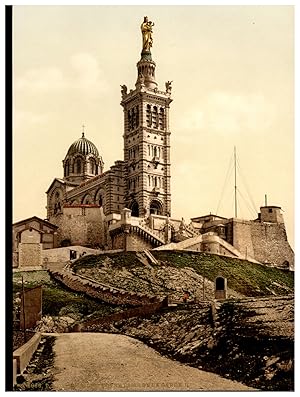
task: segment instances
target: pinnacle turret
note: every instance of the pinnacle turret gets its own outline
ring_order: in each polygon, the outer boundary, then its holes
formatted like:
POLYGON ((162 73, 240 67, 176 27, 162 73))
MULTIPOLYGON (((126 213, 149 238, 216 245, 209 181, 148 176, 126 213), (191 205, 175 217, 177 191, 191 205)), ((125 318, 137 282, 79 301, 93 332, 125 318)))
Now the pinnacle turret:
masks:
POLYGON ((147 19, 149 18, 146 16, 141 26, 142 37, 143 41, 141 56, 140 60, 137 64, 138 74, 136 86, 144 86, 147 88, 151 88, 153 89, 157 87, 157 84, 155 80, 155 69, 156 65, 154 61, 152 60, 151 49, 153 42, 152 33, 152 28, 155 24, 147 19))

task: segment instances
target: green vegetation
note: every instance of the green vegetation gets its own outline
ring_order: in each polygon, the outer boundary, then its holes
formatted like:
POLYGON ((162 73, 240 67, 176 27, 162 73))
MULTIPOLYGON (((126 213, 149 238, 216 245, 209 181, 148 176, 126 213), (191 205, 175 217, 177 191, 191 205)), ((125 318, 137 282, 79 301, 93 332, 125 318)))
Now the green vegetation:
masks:
POLYGON ((120 269, 123 267, 129 268, 134 267, 141 264, 140 263, 136 256, 134 252, 126 252, 122 253, 114 253, 106 255, 87 255, 75 261, 72 268, 73 271, 76 272, 80 269, 84 268, 101 267, 108 258, 111 260, 115 269, 120 269))
MULTIPOLYGON (((51 278, 47 271, 36 271, 31 272, 23 272, 25 288, 31 288, 38 285, 42 285, 42 311, 43 315, 49 315, 53 316, 62 315, 68 315, 73 314, 77 316, 84 316, 89 315, 95 312, 100 316, 109 314, 115 312, 116 309, 112 306, 106 303, 95 300, 82 293, 73 292, 51 278)), ((13 277, 13 293, 21 292, 22 288, 21 279, 22 274, 16 272, 13 277)))
POLYGON ((170 266, 181 267, 189 267, 194 269, 197 273, 202 275, 213 282, 217 276, 227 277, 228 287, 247 296, 261 296, 272 295, 272 291, 278 295, 285 295, 293 292, 294 286, 294 279, 293 272, 286 271, 261 265, 238 259, 225 257, 206 253, 195 253, 179 251, 152 251, 154 256, 161 261, 170 266))
MULTIPOLYGON (((294 287, 294 279, 293 272, 286 271, 253 263, 243 260, 215 255, 207 253, 196 253, 185 251, 173 251, 152 251, 152 253, 163 265, 181 268, 188 267, 193 269, 199 274, 212 281, 218 276, 227 277, 228 287, 246 296, 252 296, 285 295, 289 293, 293 293, 294 287)), ((115 270, 125 267, 129 269, 133 267, 139 267, 143 266, 137 258, 134 252, 126 252, 103 255, 90 255, 79 259, 74 263, 73 268, 75 272, 84 268, 99 268, 109 261, 115 270)))
POLYGON ((83 294, 81 294, 69 291, 61 287, 56 286, 51 288, 47 287, 43 288, 43 292, 42 296, 43 302, 43 315, 50 315, 54 316, 61 315, 66 315, 71 313, 84 316, 100 310, 103 306, 104 311, 103 315, 112 312, 108 309, 108 305, 100 303, 87 297, 83 294))

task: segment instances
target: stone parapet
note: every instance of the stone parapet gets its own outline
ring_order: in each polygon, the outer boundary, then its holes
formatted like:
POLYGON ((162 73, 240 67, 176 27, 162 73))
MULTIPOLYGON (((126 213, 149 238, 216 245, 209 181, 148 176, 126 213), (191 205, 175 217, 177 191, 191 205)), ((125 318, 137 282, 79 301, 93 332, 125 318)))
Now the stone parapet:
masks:
POLYGON ((39 344, 41 339, 41 335, 40 333, 36 333, 29 341, 19 348, 13 352, 13 359, 15 359, 17 363, 17 373, 19 374, 23 372, 37 348, 39 344))

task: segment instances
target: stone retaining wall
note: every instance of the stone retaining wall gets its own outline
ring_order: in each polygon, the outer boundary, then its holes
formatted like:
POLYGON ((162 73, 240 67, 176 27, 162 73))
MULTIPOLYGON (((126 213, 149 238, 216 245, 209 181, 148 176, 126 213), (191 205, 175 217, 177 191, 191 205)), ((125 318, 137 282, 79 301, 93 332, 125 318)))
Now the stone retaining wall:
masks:
POLYGON ((17 365, 17 374, 19 374, 23 372, 37 348, 39 344, 41 339, 41 335, 40 333, 36 333, 29 341, 19 348, 13 352, 13 359, 16 359, 17 365))
POLYGON ((113 323, 118 321, 127 319, 135 317, 146 317, 156 312, 163 307, 167 307, 168 303, 166 298, 160 302, 154 303, 152 304, 148 304, 133 308, 109 315, 96 319, 89 320, 82 323, 75 324, 72 330, 74 332, 94 332, 101 331, 102 327, 113 323))
POLYGON ((69 288, 73 290, 78 292, 82 292, 89 296, 100 300, 106 302, 117 305, 121 305, 126 304, 135 306, 139 306, 147 304, 151 304, 161 302, 162 298, 159 298, 154 295, 139 293, 132 292, 105 285, 102 285, 86 278, 78 276, 66 271, 50 271, 50 274, 58 281, 59 281, 69 288))

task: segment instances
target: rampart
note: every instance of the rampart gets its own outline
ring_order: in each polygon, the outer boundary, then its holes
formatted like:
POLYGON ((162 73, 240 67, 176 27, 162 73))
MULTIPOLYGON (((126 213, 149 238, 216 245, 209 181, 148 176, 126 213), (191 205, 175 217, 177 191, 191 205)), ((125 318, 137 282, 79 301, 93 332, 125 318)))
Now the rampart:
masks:
POLYGON ((236 219, 232 219, 228 229, 229 233, 229 242, 235 247, 246 257, 252 257, 261 263, 274 264, 287 268, 294 268, 294 254, 288 242, 284 223, 271 223, 255 221, 245 221, 236 219))

